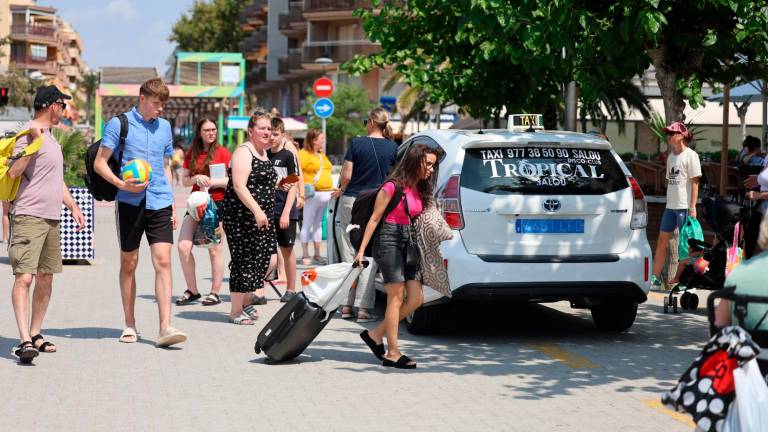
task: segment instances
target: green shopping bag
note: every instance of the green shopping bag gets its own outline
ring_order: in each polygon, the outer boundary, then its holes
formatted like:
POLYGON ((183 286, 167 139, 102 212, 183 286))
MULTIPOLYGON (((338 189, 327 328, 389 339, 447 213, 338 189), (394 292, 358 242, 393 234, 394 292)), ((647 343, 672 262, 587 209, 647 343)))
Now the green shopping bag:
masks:
POLYGON ((702 241, 704 240, 703 231, 700 224, 697 219, 689 215, 683 227, 680 231, 678 250, 680 260, 688 259, 690 251, 688 241, 690 239, 694 239, 702 241))

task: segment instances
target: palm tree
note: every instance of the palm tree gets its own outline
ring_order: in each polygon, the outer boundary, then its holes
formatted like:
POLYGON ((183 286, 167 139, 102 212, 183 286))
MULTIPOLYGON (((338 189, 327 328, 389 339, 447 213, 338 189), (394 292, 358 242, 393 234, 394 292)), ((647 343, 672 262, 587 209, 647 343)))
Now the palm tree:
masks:
POLYGON ((86 120, 89 125, 94 121, 93 116, 93 105, 97 90, 99 86, 99 81, 100 81, 98 73, 92 72, 86 74, 80 82, 81 89, 86 96, 86 120))
POLYGON ((582 101, 580 109, 580 116, 583 130, 587 130, 587 117, 591 117, 593 124, 600 126, 601 132, 605 131, 608 120, 616 120, 620 134, 625 131, 626 119, 630 110, 636 110, 646 119, 650 117, 652 109, 648 100, 641 89, 630 80, 606 84, 595 101, 582 101))

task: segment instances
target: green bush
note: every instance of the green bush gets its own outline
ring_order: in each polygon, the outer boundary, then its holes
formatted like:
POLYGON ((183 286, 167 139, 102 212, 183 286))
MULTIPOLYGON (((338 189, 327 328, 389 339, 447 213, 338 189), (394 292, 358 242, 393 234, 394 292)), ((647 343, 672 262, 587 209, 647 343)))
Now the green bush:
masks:
POLYGON ((61 146, 64 162, 64 178, 67 186, 85 186, 84 180, 84 176, 86 172, 85 165, 85 155, 88 144, 85 137, 81 132, 74 130, 69 131, 61 129, 55 128, 52 131, 54 136, 61 146))

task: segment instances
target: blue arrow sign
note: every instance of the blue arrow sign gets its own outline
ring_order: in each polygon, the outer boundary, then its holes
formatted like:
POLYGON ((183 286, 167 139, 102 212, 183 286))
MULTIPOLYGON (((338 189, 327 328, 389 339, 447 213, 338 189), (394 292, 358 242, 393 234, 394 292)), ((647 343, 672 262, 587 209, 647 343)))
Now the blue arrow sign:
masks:
POLYGON ((313 109, 318 118, 325 119, 331 117, 334 111, 335 107, 333 103, 330 99, 326 98, 318 98, 313 105, 313 109))

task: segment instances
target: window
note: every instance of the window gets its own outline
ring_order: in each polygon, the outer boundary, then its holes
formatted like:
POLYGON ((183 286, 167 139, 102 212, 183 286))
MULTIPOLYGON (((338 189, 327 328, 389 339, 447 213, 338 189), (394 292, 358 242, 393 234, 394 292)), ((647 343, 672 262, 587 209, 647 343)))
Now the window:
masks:
POLYGON ((34 60, 47 60, 47 47, 44 45, 38 45, 32 44, 30 48, 30 57, 34 60))
POLYGON ((461 186, 477 191, 499 195, 513 193, 536 194, 572 194, 599 195, 614 192, 629 187, 626 177, 610 151, 575 148, 550 147, 544 146, 507 147, 500 146, 495 148, 467 149, 462 169, 461 186))

